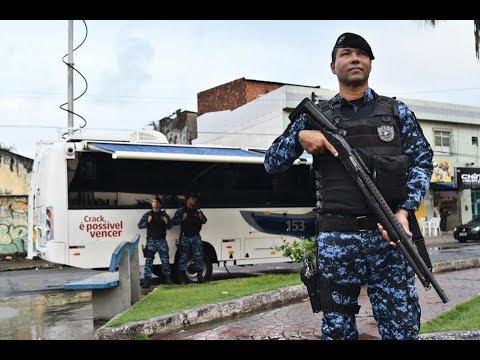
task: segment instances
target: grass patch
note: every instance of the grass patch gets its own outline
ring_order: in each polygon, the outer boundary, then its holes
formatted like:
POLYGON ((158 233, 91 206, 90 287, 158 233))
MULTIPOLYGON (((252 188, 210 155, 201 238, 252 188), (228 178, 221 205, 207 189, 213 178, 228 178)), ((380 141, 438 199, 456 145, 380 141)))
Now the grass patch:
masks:
POLYGON ((476 330, 480 329, 480 296, 476 296, 464 303, 457 305, 453 308, 440 314, 429 321, 421 325, 420 333, 426 333, 450 331, 461 330, 476 330))
POLYGON ((140 321, 166 314, 178 312, 187 309, 207 304, 211 304, 280 288, 293 285, 297 285, 301 283, 300 276, 298 272, 287 274, 269 274, 252 277, 232 279, 211 282, 204 284, 174 285, 167 286, 161 285, 134 305, 128 310, 104 325, 106 327, 117 327, 129 322, 140 321))

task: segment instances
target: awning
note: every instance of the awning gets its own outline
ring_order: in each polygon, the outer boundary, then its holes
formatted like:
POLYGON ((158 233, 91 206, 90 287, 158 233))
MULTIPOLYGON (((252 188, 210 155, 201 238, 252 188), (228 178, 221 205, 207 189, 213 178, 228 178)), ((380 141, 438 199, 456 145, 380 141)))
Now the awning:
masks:
MULTIPOLYGON (((208 146, 178 145, 159 144, 159 145, 143 144, 88 142, 88 149, 107 153, 111 154, 113 159, 133 159, 156 160, 190 161, 213 162, 248 163, 264 163, 265 151, 260 150, 236 148, 208 146)), ((302 158, 295 163, 306 163, 309 161, 308 157, 302 158)))
POLYGON ((437 191, 455 190, 454 183, 452 182, 433 182, 431 183, 430 184, 430 190, 437 191))

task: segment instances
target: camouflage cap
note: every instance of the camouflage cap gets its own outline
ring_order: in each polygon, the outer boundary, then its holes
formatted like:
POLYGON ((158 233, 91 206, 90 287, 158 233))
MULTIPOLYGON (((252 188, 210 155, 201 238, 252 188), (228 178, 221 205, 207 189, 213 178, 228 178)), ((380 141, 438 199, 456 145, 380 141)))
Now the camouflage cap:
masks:
POLYGON ((371 60, 374 60, 374 56, 370 46, 366 40, 362 36, 352 33, 347 32, 340 35, 337 40, 334 46, 334 49, 339 48, 357 48, 363 50, 369 56, 371 60))

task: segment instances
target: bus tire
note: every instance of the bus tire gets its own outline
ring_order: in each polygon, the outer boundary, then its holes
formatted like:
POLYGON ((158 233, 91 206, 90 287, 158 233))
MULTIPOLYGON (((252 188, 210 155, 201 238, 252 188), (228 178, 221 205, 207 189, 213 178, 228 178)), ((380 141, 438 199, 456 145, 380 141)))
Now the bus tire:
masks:
MULTIPOLYGON (((208 255, 204 254, 203 259, 203 266, 202 275, 206 281, 210 281, 212 277, 213 271, 213 267, 211 259, 208 255)), ((187 265, 187 269, 185 273, 187 282, 197 282, 197 274, 193 267, 193 260, 194 259, 190 258, 187 265)), ((177 271, 178 267, 177 265, 178 263, 178 256, 175 256, 175 265, 174 267, 177 271)), ((176 276, 178 274, 176 270, 176 276)))

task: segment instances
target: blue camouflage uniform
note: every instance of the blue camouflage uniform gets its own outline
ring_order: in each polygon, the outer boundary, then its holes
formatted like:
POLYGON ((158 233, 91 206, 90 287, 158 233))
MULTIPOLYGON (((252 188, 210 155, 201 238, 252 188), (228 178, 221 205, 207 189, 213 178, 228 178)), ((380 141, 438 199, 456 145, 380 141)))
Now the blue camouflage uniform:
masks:
MULTIPOLYGON (((421 313, 413 270, 398 248, 391 246, 381 235, 377 228, 365 231, 347 232, 330 231, 320 232, 317 236, 317 262, 320 273, 325 277, 341 284, 368 285, 368 294, 382 339, 417 339, 420 326, 420 317, 421 313)), ((407 197, 396 207, 412 211, 416 211, 428 189, 433 168, 432 163, 433 153, 418 124, 414 115, 404 103, 396 101, 402 150, 408 160, 407 184, 407 197)), ((276 139, 266 153, 264 165, 269 173, 284 171, 304 152, 298 140, 298 133, 304 129, 312 129, 306 118, 302 114, 287 127, 283 134, 276 139)), ((359 336, 354 316, 332 311, 323 313, 322 324, 322 339, 358 339, 359 336)), ((374 99, 374 91, 367 88, 362 103, 353 104, 336 95, 336 100, 340 102, 342 113, 346 107, 351 113, 355 113, 374 99)), ((333 290, 331 296, 334 302, 341 305, 358 304, 358 296, 350 297, 333 290)), ((322 206, 318 182, 316 182, 317 212, 322 206)))
MULTIPOLYGON (((163 220, 157 220, 155 216, 150 224, 148 222, 148 216, 154 213, 152 211, 148 211, 143 215, 138 224, 138 229, 143 229, 147 228, 147 235, 146 250, 150 253, 151 257, 147 257, 145 261, 144 272, 144 278, 149 279, 151 276, 153 268, 153 263, 155 255, 158 252, 161 262, 162 273, 166 276, 171 276, 169 253, 169 249, 165 234, 161 230, 159 235, 153 235, 149 234, 153 222, 163 220)), ((162 209, 159 214, 168 218, 167 224, 164 226, 164 230, 169 229, 173 226, 169 215, 162 209)))
MULTIPOLYGON (((203 270, 203 247, 202 240, 200 233, 201 226, 199 226, 198 230, 193 230, 193 232, 185 233, 182 226, 179 239, 180 249, 180 253, 178 265, 178 271, 183 272, 187 270, 190 248, 194 269, 197 273, 201 273, 203 270)), ((182 225, 186 222, 182 220, 183 214, 186 212, 193 213, 196 215, 192 215, 199 219, 199 224, 205 224, 208 220, 198 207, 191 209, 184 205, 177 210, 172 219, 172 225, 182 225), (198 212, 201 212, 202 216, 198 217, 198 212)))

